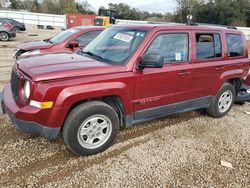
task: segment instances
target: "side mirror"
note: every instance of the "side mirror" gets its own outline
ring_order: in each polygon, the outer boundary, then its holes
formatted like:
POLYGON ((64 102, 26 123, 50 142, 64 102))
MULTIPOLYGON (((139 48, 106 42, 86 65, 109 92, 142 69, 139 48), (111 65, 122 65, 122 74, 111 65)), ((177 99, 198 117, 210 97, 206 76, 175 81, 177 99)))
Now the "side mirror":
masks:
POLYGON ((160 55, 155 53, 148 53, 150 54, 145 54, 142 59, 138 66, 138 68, 142 69, 147 68, 162 68, 164 64, 164 60, 163 56, 160 55))
POLYGON ((74 41, 72 41, 68 44, 68 48, 74 49, 72 48, 78 48, 79 47, 79 43, 74 41))

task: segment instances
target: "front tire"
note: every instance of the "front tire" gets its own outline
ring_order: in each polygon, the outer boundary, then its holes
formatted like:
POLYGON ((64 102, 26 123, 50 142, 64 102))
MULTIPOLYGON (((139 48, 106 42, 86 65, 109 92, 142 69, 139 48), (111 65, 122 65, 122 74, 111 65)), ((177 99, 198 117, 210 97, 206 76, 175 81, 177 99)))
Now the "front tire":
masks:
POLYGON ((101 152, 107 149, 113 142, 118 132, 119 128, 119 119, 117 114, 113 108, 107 104, 103 102, 95 101, 90 101, 92 102, 87 102, 78 106, 71 111, 68 116, 65 122, 63 129, 63 137, 66 144, 71 151, 79 155, 84 155, 84 156, 96 154, 101 152))
POLYGON ((213 98, 207 111, 211 116, 218 118, 225 116, 230 110, 231 109, 233 104, 234 104, 235 98, 236 93, 235 88, 232 84, 228 83, 224 83, 218 94, 213 98))
POLYGON ((0 40, 4 41, 8 41, 10 37, 8 33, 4 32, 0 32, 0 40))

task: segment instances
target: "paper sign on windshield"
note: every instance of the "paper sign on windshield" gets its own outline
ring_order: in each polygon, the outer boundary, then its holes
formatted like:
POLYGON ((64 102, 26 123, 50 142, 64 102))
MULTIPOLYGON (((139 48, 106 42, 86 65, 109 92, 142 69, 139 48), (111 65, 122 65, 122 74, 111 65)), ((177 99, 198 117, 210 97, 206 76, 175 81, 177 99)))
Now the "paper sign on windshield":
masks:
POLYGON ((181 53, 175 53, 175 61, 181 61, 182 60, 182 56, 181 53))
POLYGON ((129 43, 133 38, 133 36, 128 35, 120 33, 118 33, 112 38, 116 39, 129 43))

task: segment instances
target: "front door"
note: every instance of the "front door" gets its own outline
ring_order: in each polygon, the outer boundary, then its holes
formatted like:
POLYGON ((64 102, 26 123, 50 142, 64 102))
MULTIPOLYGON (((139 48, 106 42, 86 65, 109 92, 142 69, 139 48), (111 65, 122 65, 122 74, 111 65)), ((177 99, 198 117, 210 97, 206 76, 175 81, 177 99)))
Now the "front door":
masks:
POLYGON ((164 59, 164 64, 163 68, 146 68, 142 70, 135 70, 135 91, 134 110, 135 112, 134 117, 134 121, 137 121, 163 115, 168 114, 175 111, 180 111, 180 107, 183 105, 188 105, 188 101, 192 98, 189 93, 192 87, 190 70, 191 66, 190 61, 190 32, 175 32, 167 33, 158 33, 155 37, 146 51, 144 55, 152 53, 161 55, 164 59))

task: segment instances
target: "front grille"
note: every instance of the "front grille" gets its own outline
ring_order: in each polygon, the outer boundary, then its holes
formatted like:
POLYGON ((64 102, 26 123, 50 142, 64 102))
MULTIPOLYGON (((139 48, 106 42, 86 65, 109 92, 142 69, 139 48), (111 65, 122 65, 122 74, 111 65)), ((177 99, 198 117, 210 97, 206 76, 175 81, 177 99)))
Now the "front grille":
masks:
POLYGON ((13 96, 17 101, 19 98, 19 93, 20 83, 20 79, 18 73, 17 74, 16 70, 13 70, 11 76, 11 88, 13 96))

